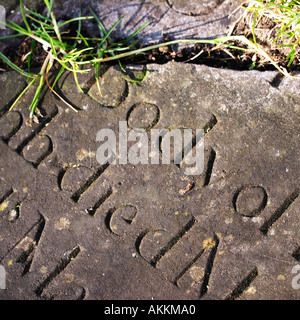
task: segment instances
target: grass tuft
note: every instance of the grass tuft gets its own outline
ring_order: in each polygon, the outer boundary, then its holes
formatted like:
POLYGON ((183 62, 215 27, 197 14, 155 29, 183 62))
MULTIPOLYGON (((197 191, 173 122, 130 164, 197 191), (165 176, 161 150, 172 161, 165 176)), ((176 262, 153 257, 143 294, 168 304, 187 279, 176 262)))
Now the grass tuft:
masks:
POLYGON ((275 23, 275 27, 277 34, 272 44, 280 47, 290 49, 286 57, 289 61, 288 66, 292 64, 297 53, 299 53, 300 33, 300 0, 251 0, 247 7, 244 7, 245 10, 251 12, 253 15, 252 28, 253 40, 256 45, 256 35, 258 27, 257 26, 259 21, 265 17, 269 19, 275 23))

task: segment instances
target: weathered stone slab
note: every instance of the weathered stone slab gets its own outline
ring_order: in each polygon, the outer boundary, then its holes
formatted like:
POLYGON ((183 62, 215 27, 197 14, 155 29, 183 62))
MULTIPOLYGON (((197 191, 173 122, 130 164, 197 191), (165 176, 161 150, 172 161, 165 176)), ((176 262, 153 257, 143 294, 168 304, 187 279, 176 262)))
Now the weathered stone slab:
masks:
POLYGON ((240 1, 203 1, 200 3, 197 1, 174 1, 153 0, 149 1, 122 1, 120 6, 120 1, 91 1, 91 5, 99 14, 105 24, 108 28, 121 17, 124 16, 123 20, 117 28, 115 35, 118 37, 128 35, 147 22, 151 23, 138 37, 144 44, 155 43, 159 42, 164 37, 169 37, 174 39, 185 38, 210 38, 225 35, 228 30, 229 25, 235 20, 237 16, 231 13, 240 5, 240 1))
MULTIPOLYGON (((128 67, 125 75, 118 67, 108 70, 106 75, 113 74, 114 81, 102 81, 103 92, 109 92, 112 97, 122 96, 116 105, 94 99, 95 84, 90 83, 84 94, 78 92, 72 76, 66 72, 60 83, 60 93, 81 111, 75 113, 47 91, 42 101, 40 123, 26 127, 27 107, 35 92, 29 92, 10 114, 2 105, 1 126, 14 128, 1 131, 0 158, 1 181, 0 262, 7 270, 7 289, 0 292, 0 298, 27 299, 200 299, 298 299, 299 291, 292 287, 293 267, 299 263, 299 124, 300 117, 299 82, 285 78, 277 87, 272 86, 275 73, 239 72, 185 64, 171 63, 164 65, 148 65, 149 76, 138 86, 127 79, 143 69, 139 66, 128 67), (100 143, 95 140, 99 129, 112 129, 118 135, 120 121, 127 121, 129 128, 138 127, 148 132, 152 129, 204 129, 205 137, 204 171, 199 175, 185 175, 183 164, 120 164, 100 165, 95 158, 100 143), (123 95, 123 86, 113 85, 121 79, 126 82, 127 92, 123 95), (14 112, 22 116, 22 122, 12 116, 14 112)), ((9 78, 14 79, 16 73, 7 73, 5 95, 13 97, 15 93, 9 89, 9 78)))
MULTIPOLYGON (((150 23, 147 28, 137 35, 137 37, 143 45, 157 43, 166 38, 172 39, 193 38, 215 38, 219 36, 226 35, 231 24, 237 19, 239 12, 234 12, 241 4, 240 0, 202 1, 172 1, 162 0, 140 1, 130 1, 108 0, 99 1, 95 0, 66 0, 68 1, 55 0, 54 11, 57 17, 58 21, 78 17, 80 8, 82 8, 82 15, 91 16, 90 7, 95 11, 108 30, 119 18, 124 17, 111 35, 114 38, 121 38, 129 35, 146 23, 150 23)), ((18 1, 4 1, 3 5, 7 10, 7 19, 12 20, 17 23, 21 23, 22 19, 18 5, 18 1)), ((84 21, 83 25, 90 35, 99 36, 99 31, 95 21, 84 21)), ((23 1, 27 7, 33 9, 39 9, 43 6, 43 1, 30 1, 23 1)), ((11 44, 15 40, 6 40, 0 44, 1 51, 7 45, 11 44)), ((0 36, 11 32, 8 30, 0 30, 0 36)))

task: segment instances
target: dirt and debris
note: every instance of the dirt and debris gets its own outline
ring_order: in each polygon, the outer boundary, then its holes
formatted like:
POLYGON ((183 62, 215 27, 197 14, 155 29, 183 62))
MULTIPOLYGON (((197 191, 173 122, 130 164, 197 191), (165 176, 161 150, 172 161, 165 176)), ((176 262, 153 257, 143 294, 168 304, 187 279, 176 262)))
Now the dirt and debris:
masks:
MULTIPOLYGON (((279 25, 272 19, 264 15, 260 16, 256 23, 255 32, 255 36, 253 33, 253 13, 245 11, 243 15, 240 17, 232 28, 232 35, 242 35, 254 43, 254 36, 258 45, 262 48, 277 65, 287 69, 288 72, 295 72, 300 71, 300 52, 299 50, 290 66, 289 65, 289 59, 287 58, 292 48, 285 47, 281 45, 286 44, 285 40, 279 37, 279 25)), ((270 63, 264 59, 258 57, 253 66, 257 69, 261 67, 266 67, 270 63)))

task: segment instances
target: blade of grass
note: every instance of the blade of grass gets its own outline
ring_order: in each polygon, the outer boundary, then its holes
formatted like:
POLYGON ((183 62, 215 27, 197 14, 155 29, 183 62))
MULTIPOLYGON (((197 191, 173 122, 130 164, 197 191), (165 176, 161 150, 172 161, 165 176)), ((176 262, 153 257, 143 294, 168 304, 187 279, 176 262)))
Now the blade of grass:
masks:
POLYGON ((113 25, 109 30, 104 36, 102 40, 97 47, 97 50, 102 47, 106 40, 107 39, 108 39, 111 33, 121 21, 123 18, 122 16, 118 21, 113 24, 113 25))
POLYGON ((30 14, 31 15, 36 16, 38 18, 45 20, 46 22, 50 22, 51 24, 51 19, 49 19, 49 18, 42 15, 36 12, 30 10, 26 8, 24 8, 24 11, 30 14))
POLYGON ((53 10, 53 0, 50 0, 50 3, 48 0, 44 0, 45 3, 48 9, 47 18, 50 18, 51 13, 53 10))
POLYGON ((120 60, 117 60, 120 67, 123 72, 127 72, 126 71, 122 64, 120 60))
POLYGON ((29 32, 31 32, 31 29, 29 25, 24 12, 24 8, 23 5, 22 0, 20 0, 20 9, 23 20, 28 31, 29 32))
POLYGON ((46 27, 49 27, 49 24, 46 22, 40 20, 32 16, 28 15, 26 16, 31 20, 40 24, 42 24, 46 27))
POLYGON ((295 57, 296 53, 296 49, 294 49, 296 48, 292 49, 290 53, 288 54, 287 59, 289 59, 288 65, 289 67, 292 63, 295 57))
POLYGON ((59 29, 60 28, 66 25, 71 23, 72 22, 85 20, 89 19, 93 19, 93 16, 82 16, 84 17, 79 17, 68 20, 58 25, 59 29))
MULTIPOLYGON (((82 24, 82 20, 78 20, 78 24, 76 32, 77 37, 81 32, 82 24)), ((73 46, 75 49, 77 45, 79 43, 75 40, 73 46)), ((79 8, 79 16, 81 19, 81 8, 79 8)))
POLYGON ((62 66, 58 73, 51 87, 50 88, 50 89, 52 92, 57 82, 65 70, 64 66, 63 68, 62 66))
MULTIPOLYGON (((106 28, 104 26, 98 17, 93 10, 92 10, 90 6, 89 5, 89 10, 90 10, 97 23, 100 34, 100 37, 103 38, 107 32, 106 28)), ((111 40, 110 37, 109 40, 111 40)))
POLYGON ((28 72, 30 72, 31 64, 32 55, 37 43, 36 40, 34 40, 30 48, 30 54, 28 56, 27 60, 27 64, 28 72))
POLYGON ((17 24, 10 20, 6 21, 10 23, 11 24, 6 23, 2 23, 7 27, 23 34, 24 35, 30 36, 32 33, 27 30, 23 28, 17 24))
POLYGON ((151 23, 149 22, 146 23, 142 26, 139 28, 129 36, 123 41, 119 42, 123 45, 127 43, 139 33, 144 29, 151 23))
POLYGON ((253 42, 256 47, 257 47, 256 36, 255 32, 256 22, 258 15, 258 11, 255 11, 254 16, 252 28, 253 42))
MULTIPOLYGON (((77 62, 80 64, 86 64, 90 62, 94 63, 99 62, 104 62, 116 60, 135 55, 148 51, 152 50, 157 49, 163 46, 169 46, 181 43, 193 43, 212 44, 216 45, 225 42, 225 38, 221 37, 223 38, 219 38, 212 40, 208 40, 186 39, 181 39, 168 42, 161 44, 157 44, 145 47, 116 55, 109 57, 94 59, 88 62, 87 61, 81 62, 77 62)), ((235 35, 230 37, 226 37, 226 39, 231 40, 237 39, 235 35)))
POLYGON ((25 29, 16 24, 12 21, 8 20, 12 25, 6 24, 5 25, 11 29, 12 29, 18 32, 22 33, 22 34, 32 38, 33 39, 37 40, 39 42, 43 45, 49 48, 51 47, 49 43, 43 39, 39 37, 34 34, 29 32, 25 29))
POLYGON ((115 54, 115 52, 118 52, 127 51, 131 48, 135 46, 138 42, 138 40, 135 41, 131 44, 125 47, 115 47, 112 45, 111 45, 107 48, 106 48, 105 52, 109 54, 115 54))
POLYGON ((31 78, 35 78, 35 76, 21 69, 9 60, 4 54, 0 52, 0 58, 10 67, 14 70, 23 75, 24 76, 31 78))
POLYGON ((48 39, 48 43, 49 42, 51 47, 52 55, 54 55, 55 58, 57 58, 57 53, 54 45, 54 41, 53 40, 45 29, 43 25, 41 25, 41 27, 45 35, 48 39))
POLYGON ((86 38, 82 36, 83 35, 79 32, 77 32, 77 33, 79 37, 79 39, 81 39, 87 47, 90 47, 88 43, 86 38))
POLYGON ((26 87, 21 93, 11 106, 9 110, 10 112, 13 108, 22 97, 29 89, 35 82, 37 80, 38 76, 36 76, 26 87))
POLYGON ((33 118, 33 116, 35 112, 39 99, 40 94, 42 90, 44 82, 44 75, 42 74, 40 78, 40 82, 37 89, 35 93, 35 95, 31 104, 29 108, 31 110, 30 114, 30 118, 33 118))
MULTIPOLYGON (((20 33, 18 34, 11 35, 0 37, 0 40, 5 40, 11 38, 22 36, 24 35, 20 33)), ((1 20, 0 23, 2 23, 1 20)))
POLYGON ((50 57, 49 60, 49 62, 47 66, 46 75, 46 81, 47 85, 50 89, 52 93, 53 93, 62 101, 69 107, 74 111, 77 112, 79 111, 75 109, 75 108, 61 97, 53 88, 56 83, 61 75, 63 71, 63 68, 61 69, 56 77, 55 82, 52 86, 50 85, 48 77, 49 73, 50 70, 52 66, 54 61, 53 56, 50 56, 50 54, 47 56, 50 57))
POLYGON ((43 88, 45 77, 46 70, 48 70, 49 66, 49 60, 51 65, 52 60, 51 59, 52 56, 50 51, 43 63, 42 67, 38 76, 40 79, 40 81, 35 93, 33 100, 29 108, 31 110, 30 114, 30 118, 33 118, 39 99, 39 97, 43 88))
MULTIPOLYGON (((100 76, 100 62, 98 62, 94 64, 95 70, 95 77, 97 85, 98 91, 101 97, 103 97, 101 89, 99 80, 100 76)), ((103 51, 99 51, 101 52, 98 52, 98 59, 101 59, 103 56, 103 51)))
POLYGON ((54 30, 56 34, 59 41, 62 42, 61 36, 60 34, 59 27, 57 23, 56 19, 53 13, 52 11, 50 15, 52 19, 52 23, 54 27, 54 30))
POLYGON ((284 33, 287 28, 291 25, 291 22, 289 23, 284 26, 279 30, 279 34, 278 35, 273 42, 272 45, 274 45, 277 41, 284 33))

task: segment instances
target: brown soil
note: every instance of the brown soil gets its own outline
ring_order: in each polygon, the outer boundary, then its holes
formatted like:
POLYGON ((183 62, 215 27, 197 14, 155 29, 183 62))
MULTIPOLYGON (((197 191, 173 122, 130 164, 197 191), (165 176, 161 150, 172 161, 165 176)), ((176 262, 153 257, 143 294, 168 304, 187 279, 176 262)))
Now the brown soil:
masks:
MULTIPOLYGON (((29 38, 24 38, 17 47, 4 50, 4 54, 15 64, 19 67, 23 69, 27 69, 28 54, 31 50, 31 47, 33 43, 33 40, 29 38)), ((40 43, 36 43, 36 45, 32 55, 31 62, 31 68, 40 67, 43 63, 43 62, 47 55, 42 46, 40 43)), ((10 68, 1 61, 0 66, 0 68, 5 70, 9 70, 10 68)))
MULTIPOLYGON (((280 26, 267 16, 258 16, 255 32, 256 41, 271 58, 280 66, 287 69, 290 72, 300 71, 300 52, 299 50, 290 66, 288 66, 289 60, 287 57, 292 49, 279 46, 285 43, 279 38, 275 43, 275 40, 279 34, 278 30, 280 26)), ((243 35, 250 40, 253 41, 253 34, 252 30, 253 24, 253 14, 246 11, 240 20, 237 22, 232 31, 232 34, 237 35, 243 35)), ((265 65, 269 63, 263 59, 259 58, 258 65, 265 65)))

